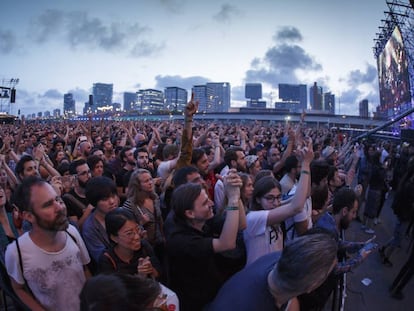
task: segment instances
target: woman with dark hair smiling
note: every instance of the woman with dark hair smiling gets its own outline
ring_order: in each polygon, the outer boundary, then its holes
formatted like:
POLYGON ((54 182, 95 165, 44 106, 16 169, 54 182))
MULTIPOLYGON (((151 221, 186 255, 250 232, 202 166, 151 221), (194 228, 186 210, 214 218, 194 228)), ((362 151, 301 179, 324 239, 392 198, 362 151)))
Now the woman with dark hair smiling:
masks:
POLYGON ((104 251, 100 257, 98 265, 98 272, 108 273, 117 272, 128 274, 138 274, 144 277, 151 277, 155 278, 159 277, 161 271, 161 267, 150 244, 145 240, 141 238, 141 229, 140 225, 136 223, 133 213, 129 210, 124 208, 116 208, 108 213, 105 217, 105 223, 106 231, 110 240, 112 247, 104 251))

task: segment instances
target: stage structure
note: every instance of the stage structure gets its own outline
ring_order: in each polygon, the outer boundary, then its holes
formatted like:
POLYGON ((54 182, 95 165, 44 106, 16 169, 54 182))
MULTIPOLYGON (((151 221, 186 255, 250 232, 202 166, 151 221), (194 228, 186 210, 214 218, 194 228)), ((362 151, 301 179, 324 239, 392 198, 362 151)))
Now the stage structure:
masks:
POLYGON ((381 20, 382 24, 379 29, 373 50, 377 60, 380 98, 380 105, 377 109, 377 117, 383 118, 389 121, 395 121, 392 126, 394 131, 400 131, 401 128, 414 128, 414 123, 413 114, 407 115, 402 118, 399 117, 414 107, 414 16, 414 10, 409 0, 394 0, 386 2, 389 10, 385 12, 385 19, 381 20))
POLYGON ((11 112, 11 104, 15 103, 16 99, 16 86, 19 82, 19 78, 14 78, 10 79, 0 79, 0 113, 5 114, 10 114, 11 112))

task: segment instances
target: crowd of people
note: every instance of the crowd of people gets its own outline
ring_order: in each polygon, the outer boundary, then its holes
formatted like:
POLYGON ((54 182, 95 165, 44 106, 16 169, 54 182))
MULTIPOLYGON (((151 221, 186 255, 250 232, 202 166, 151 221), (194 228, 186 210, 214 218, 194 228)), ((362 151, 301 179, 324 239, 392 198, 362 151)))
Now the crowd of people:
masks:
MULTIPOLYGON (((391 255, 413 223, 414 145, 364 139, 356 142, 345 134, 328 129, 307 127, 305 115, 299 124, 275 124, 270 122, 208 123, 197 120, 197 103, 191 100, 184 111, 184 121, 160 122, 155 121, 129 122, 88 121, 80 122, 24 122, 2 126, 0 132, 0 228, 1 266, 7 271, 13 291, 22 304, 33 310, 150 310, 168 308, 162 292, 166 287, 177 295, 181 311, 214 310, 322 310, 342 275, 360 265, 377 246, 372 239, 387 193, 395 189, 393 209, 398 219, 393 238, 379 249, 383 265, 392 265, 391 255), (360 219, 367 241, 345 241, 344 232, 354 219, 360 219)), ((390 288, 392 297, 403 300, 403 290, 414 272, 412 255, 390 288)))

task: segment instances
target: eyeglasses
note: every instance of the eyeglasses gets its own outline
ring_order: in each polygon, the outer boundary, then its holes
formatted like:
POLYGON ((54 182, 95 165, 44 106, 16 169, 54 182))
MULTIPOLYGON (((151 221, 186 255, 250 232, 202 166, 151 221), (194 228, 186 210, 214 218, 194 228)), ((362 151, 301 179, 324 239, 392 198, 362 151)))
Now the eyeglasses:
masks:
POLYGON ((129 239, 133 239, 135 236, 136 235, 140 236, 141 232, 141 229, 138 225, 136 228, 129 230, 128 231, 124 233, 121 233, 118 235, 123 236, 129 239))
POLYGON ((275 200, 280 201, 281 201, 282 197, 281 193, 280 195, 276 196, 271 195, 263 196, 263 198, 269 202, 273 203, 275 200))
POLYGON ((77 176, 85 176, 91 174, 91 172, 89 169, 88 171, 84 171, 77 174, 77 176))

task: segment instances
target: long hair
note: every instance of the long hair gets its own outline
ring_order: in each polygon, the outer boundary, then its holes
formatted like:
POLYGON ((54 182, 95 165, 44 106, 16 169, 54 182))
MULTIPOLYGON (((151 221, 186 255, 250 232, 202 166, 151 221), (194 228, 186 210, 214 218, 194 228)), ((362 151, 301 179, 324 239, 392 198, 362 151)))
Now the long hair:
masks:
POLYGON ((260 203, 256 202, 267 193, 273 189, 278 188, 280 192, 281 190, 281 186, 278 180, 275 178, 271 176, 266 176, 257 181, 254 185, 254 189, 252 199, 251 210, 261 210, 263 209, 260 203))
POLYGON ((151 177, 151 173, 147 170, 142 168, 138 168, 133 172, 131 176, 128 184, 127 197, 131 202, 132 203, 140 206, 144 203, 145 199, 149 198, 153 200, 157 199, 156 198, 156 194, 153 192, 154 193, 149 193, 142 190, 140 179, 140 176, 146 173, 150 175, 151 177))
POLYGON ((187 218, 186 219, 185 211, 194 209, 194 203, 200 194, 203 188, 200 184, 196 183, 187 183, 180 186, 175 189, 172 195, 171 206, 174 212, 174 216, 177 221, 181 222, 185 222, 187 218))

